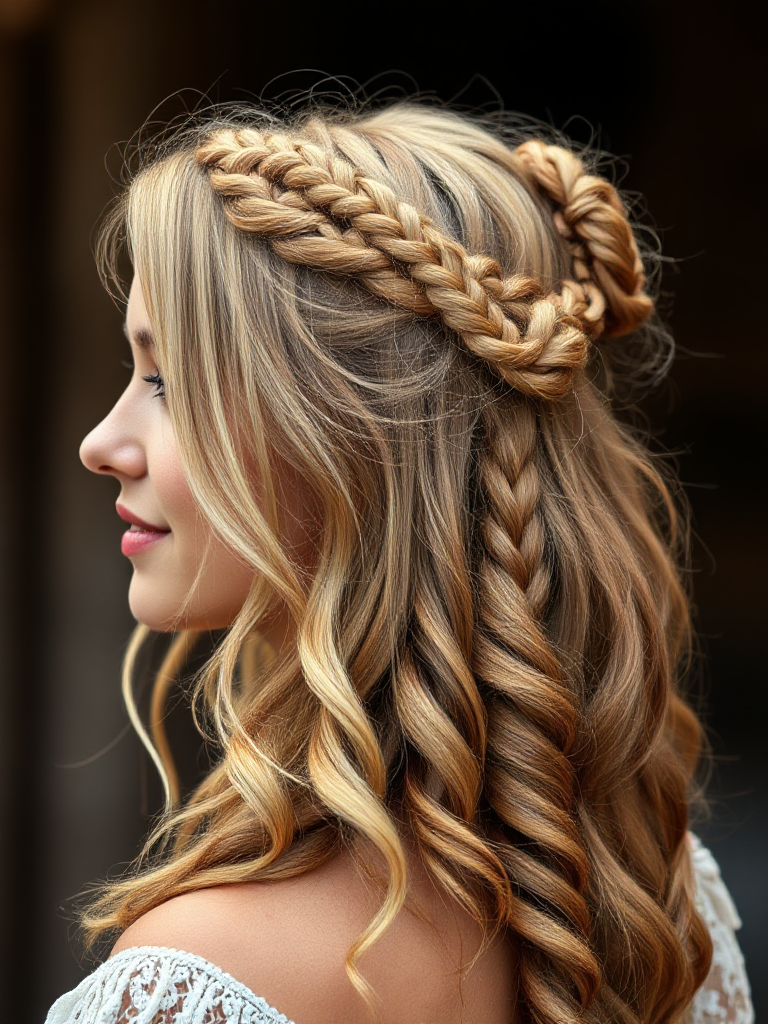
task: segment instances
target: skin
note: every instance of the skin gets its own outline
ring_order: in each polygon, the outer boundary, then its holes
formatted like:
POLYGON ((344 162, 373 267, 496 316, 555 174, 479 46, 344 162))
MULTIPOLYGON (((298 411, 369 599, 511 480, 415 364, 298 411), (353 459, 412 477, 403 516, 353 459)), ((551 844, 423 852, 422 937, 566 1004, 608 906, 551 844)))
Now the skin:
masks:
MULTIPOLYGON (((319 867, 292 878, 209 887, 177 896, 150 910, 124 932, 111 953, 138 946, 162 946, 190 951, 221 967, 298 1024, 374 1024, 367 1007, 348 979, 343 965, 347 951, 380 907, 380 894, 345 851, 319 867)), ((428 877, 411 844, 405 840, 410 882, 406 903, 385 935, 364 954, 358 966, 382 1000, 380 1024, 516 1024, 516 954, 507 938, 497 938, 470 969, 466 969, 482 946, 480 929, 461 906, 447 897, 428 877)), ((373 850, 368 864, 376 864, 373 850)))
MULTIPOLYGON (((97 474, 114 477, 120 485, 118 502, 143 521, 170 533, 130 558, 134 570, 129 591, 130 610, 137 620, 160 632, 176 629, 220 629, 230 624, 243 604, 253 580, 253 573, 212 530, 197 508, 188 483, 164 399, 158 393, 158 387, 142 378, 160 372, 151 326, 138 275, 131 286, 126 318, 126 329, 135 367, 129 384, 107 416, 83 440, 79 454, 85 467, 97 474)), ((287 510, 284 542, 310 559, 311 539, 307 526, 311 519, 303 493, 296 487, 283 492, 287 510)), ((292 624, 286 610, 279 610, 263 632, 277 652, 293 640, 292 624)))

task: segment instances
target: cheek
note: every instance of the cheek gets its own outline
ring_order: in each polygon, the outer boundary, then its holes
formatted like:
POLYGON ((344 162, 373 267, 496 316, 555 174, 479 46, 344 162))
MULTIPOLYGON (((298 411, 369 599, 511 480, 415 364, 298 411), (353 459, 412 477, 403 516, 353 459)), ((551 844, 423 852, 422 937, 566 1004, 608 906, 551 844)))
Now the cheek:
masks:
POLYGON ((159 629, 178 628, 219 629, 231 624, 244 602, 253 580, 253 570, 244 564, 216 535, 199 513, 172 435, 164 434, 164 442, 150 462, 150 475, 154 492, 171 533, 168 546, 156 560, 146 559, 134 577, 130 603, 137 618, 159 629))
POLYGON ((194 531, 199 516, 195 502, 180 458, 173 437, 165 435, 167 441, 149 469, 155 492, 161 504, 168 523, 172 530, 180 535, 188 535, 190 530, 194 531))

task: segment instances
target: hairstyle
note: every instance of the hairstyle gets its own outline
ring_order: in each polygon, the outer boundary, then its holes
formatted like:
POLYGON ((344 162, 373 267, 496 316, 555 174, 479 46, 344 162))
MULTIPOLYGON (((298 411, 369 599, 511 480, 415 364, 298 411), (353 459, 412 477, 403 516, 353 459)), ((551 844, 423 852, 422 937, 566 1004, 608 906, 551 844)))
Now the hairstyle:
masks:
POLYGON ((210 650, 196 685, 221 755, 200 785, 180 804, 162 722, 165 699, 199 637, 178 631, 155 683, 150 740, 129 696, 135 657, 148 631, 140 626, 129 651, 124 680, 131 713, 165 779, 169 806, 134 872, 104 888, 83 917, 90 938, 127 925, 174 894, 221 883, 296 875, 324 862, 345 842, 362 861, 373 847, 386 865, 380 910, 347 954, 347 972, 367 1000, 373 995, 355 962, 392 922, 408 891, 402 832, 406 827, 432 877, 470 911, 489 939, 505 930, 518 945, 520 1019, 545 1024, 676 1021, 707 974, 712 944, 695 907, 686 831, 702 729, 679 691, 689 649, 689 610, 680 567, 687 527, 656 460, 610 408, 617 385, 611 359, 647 372, 653 347, 665 346, 627 210, 612 183, 595 173, 596 155, 552 143, 541 128, 498 116, 492 123, 419 103, 401 102, 377 110, 339 111, 316 108, 276 119, 254 108, 217 108, 153 147, 105 223, 99 248, 104 277, 114 283, 123 241, 141 278, 179 447, 197 503, 217 533, 253 568, 253 587, 239 615, 210 650), (316 567, 309 574, 280 542, 281 506, 274 471, 275 454, 296 470, 322 513, 316 567), (298 644, 278 656, 257 658, 259 629, 279 601, 295 619, 298 644))

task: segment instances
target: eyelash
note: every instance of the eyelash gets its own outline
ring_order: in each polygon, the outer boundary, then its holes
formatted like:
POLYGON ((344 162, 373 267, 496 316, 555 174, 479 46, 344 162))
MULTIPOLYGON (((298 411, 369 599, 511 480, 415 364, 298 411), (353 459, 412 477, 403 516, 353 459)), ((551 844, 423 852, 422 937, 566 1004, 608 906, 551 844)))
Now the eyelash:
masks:
MULTIPOLYGON (((153 374, 142 376, 142 380, 155 387, 155 394, 151 397, 159 397, 165 400, 165 383, 159 371, 153 374)), ((135 367, 129 361, 122 361, 121 364, 123 368, 133 372, 135 367)))
POLYGON ((142 377, 142 380, 154 386, 156 390, 153 397, 165 398, 165 383, 159 372, 155 372, 154 374, 147 375, 142 377))

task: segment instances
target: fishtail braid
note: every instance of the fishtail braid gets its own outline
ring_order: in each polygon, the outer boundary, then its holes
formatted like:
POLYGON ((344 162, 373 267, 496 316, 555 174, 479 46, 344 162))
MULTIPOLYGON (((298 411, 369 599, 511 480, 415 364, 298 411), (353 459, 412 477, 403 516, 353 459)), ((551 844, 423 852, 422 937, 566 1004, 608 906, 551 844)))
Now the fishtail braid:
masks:
POLYGON ((585 896, 589 880, 587 860, 575 818, 576 776, 569 755, 577 733, 579 712, 541 622, 550 594, 550 573, 546 565, 546 534, 539 508, 540 476, 536 463, 538 427, 534 405, 513 400, 489 404, 484 411, 485 442, 481 450, 479 469, 486 505, 482 529, 482 554, 479 570, 481 616, 474 654, 474 672, 489 693, 485 797, 512 841, 501 845, 498 855, 519 888, 509 918, 521 938, 520 982, 535 1020, 549 1020, 554 1009, 559 1021, 575 1021, 583 1007, 592 1002, 602 974, 590 945, 591 913, 585 896), (541 978, 554 968, 557 979, 543 986, 541 978))

